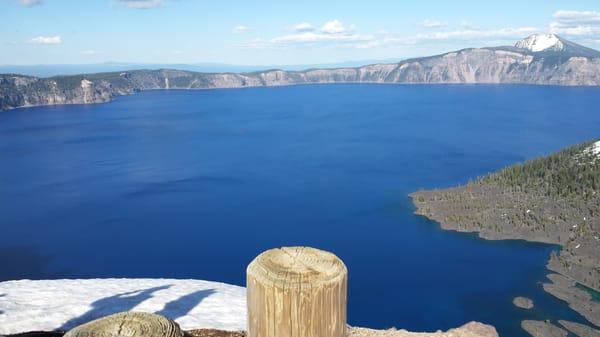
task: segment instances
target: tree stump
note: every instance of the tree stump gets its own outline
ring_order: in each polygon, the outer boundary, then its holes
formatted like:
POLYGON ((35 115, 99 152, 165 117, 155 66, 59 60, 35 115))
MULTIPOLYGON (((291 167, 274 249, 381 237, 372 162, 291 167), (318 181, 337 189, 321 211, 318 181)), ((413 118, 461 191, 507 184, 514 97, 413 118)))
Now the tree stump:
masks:
POLYGON ((165 317, 155 314, 140 312, 122 312, 94 320, 74 328, 67 332, 63 337, 121 337, 125 336, 130 337, 184 337, 184 334, 177 323, 165 317))
POLYGON ((332 253, 308 247, 283 247, 263 252, 251 262, 247 270, 248 337, 346 337, 347 274, 347 269, 343 262, 332 253))

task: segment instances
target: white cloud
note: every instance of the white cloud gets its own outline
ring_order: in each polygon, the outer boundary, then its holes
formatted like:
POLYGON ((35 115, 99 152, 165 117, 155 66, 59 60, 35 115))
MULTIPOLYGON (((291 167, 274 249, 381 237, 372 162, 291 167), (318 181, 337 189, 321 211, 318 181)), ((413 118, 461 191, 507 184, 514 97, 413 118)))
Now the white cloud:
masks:
POLYGON ((429 29, 417 34, 404 36, 391 33, 385 30, 378 30, 371 34, 360 33, 355 31, 354 25, 344 25, 341 21, 334 19, 323 24, 320 30, 315 30, 311 24, 303 23, 288 27, 291 33, 267 39, 263 38, 255 39, 239 46, 250 48, 274 48, 297 47, 332 46, 355 48, 359 49, 408 46, 420 44, 440 44, 455 45, 457 49, 475 44, 488 46, 513 44, 514 42, 531 34, 546 31, 535 27, 510 27, 495 29, 481 29, 473 28, 465 23, 461 23, 460 28, 452 30, 448 29, 433 29, 437 27, 443 28, 446 23, 431 20, 423 22, 429 29))
POLYGON ((126 6, 130 8, 141 9, 149 9, 158 7, 162 5, 163 0, 117 0, 117 1, 126 6))
POLYGON ((275 44, 286 44, 309 43, 334 42, 338 42, 342 43, 346 42, 361 42, 370 41, 374 39, 374 37, 370 35, 348 34, 326 34, 310 32, 288 35, 274 38, 269 41, 275 44))
POLYGON ((432 32, 430 33, 418 34, 414 37, 420 41, 445 40, 477 40, 495 38, 512 38, 519 39, 531 34, 541 31, 537 28, 533 27, 519 27, 517 28, 507 28, 487 30, 463 29, 451 31, 432 32))
POLYGON ((52 44, 58 44, 62 43, 62 39, 61 36, 39 36, 29 40, 30 43, 39 44, 49 45, 52 44))
POLYGON ((311 32, 315 30, 315 27, 311 24, 307 22, 303 22, 290 27, 292 31, 299 33, 307 32, 311 32))
POLYGON ((81 51, 81 54, 84 55, 90 56, 93 55, 97 54, 96 50, 88 49, 86 50, 81 51))
POLYGON ((553 18, 560 21, 564 23, 579 24, 600 24, 600 11, 578 11, 560 10, 553 13, 553 18))
POLYGON ((242 25, 238 25, 232 28, 232 32, 236 34, 243 33, 245 33, 249 31, 249 28, 246 26, 242 25))
POLYGON ((449 24, 446 22, 445 22, 434 20, 427 19, 422 22, 422 26, 426 28, 440 28, 445 27, 449 24))
POLYGON ((600 11, 585 11, 559 10, 554 13, 553 18, 553 22, 550 23, 550 31, 556 34, 572 36, 591 36, 600 37, 600 11))
POLYGON ((382 40, 382 45, 412 45, 430 43, 461 43, 457 48, 464 47, 466 42, 481 42, 487 44, 508 42, 511 44, 517 40, 534 33, 540 32, 539 28, 531 27, 519 27, 517 28, 507 28, 487 30, 467 29, 462 29, 450 31, 438 31, 418 34, 411 36, 388 36, 382 40))
POLYGON ((325 34, 342 34, 347 32, 348 31, 344 25, 343 24, 343 23, 336 19, 335 18, 334 20, 327 22, 322 26, 321 31, 325 34))
POLYGON ((285 47, 291 46, 340 45, 358 48, 367 48, 373 46, 374 36, 369 34, 358 34, 354 32, 355 26, 351 25, 347 27, 338 20, 332 20, 324 24, 320 31, 316 31, 312 24, 305 22, 292 26, 288 29, 294 32, 293 33, 276 37, 269 39, 255 39, 239 46, 250 48, 285 47))
POLYGON ((31 6, 40 5, 42 2, 42 0, 19 0, 20 4, 24 6, 31 6))

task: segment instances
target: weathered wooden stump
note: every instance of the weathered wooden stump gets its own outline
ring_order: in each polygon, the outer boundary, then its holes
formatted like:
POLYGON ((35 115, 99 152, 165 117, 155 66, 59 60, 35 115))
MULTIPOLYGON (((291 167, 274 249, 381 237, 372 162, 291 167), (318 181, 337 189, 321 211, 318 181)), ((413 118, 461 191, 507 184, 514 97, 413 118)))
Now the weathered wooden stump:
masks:
POLYGON ((94 320, 74 328, 67 332, 63 337, 184 337, 184 334, 177 323, 165 317, 155 314, 139 312, 122 312, 94 320))
POLYGON ((346 337, 347 275, 347 269, 343 262, 332 253, 308 247, 284 247, 266 251, 254 259, 247 269, 248 337, 346 337))

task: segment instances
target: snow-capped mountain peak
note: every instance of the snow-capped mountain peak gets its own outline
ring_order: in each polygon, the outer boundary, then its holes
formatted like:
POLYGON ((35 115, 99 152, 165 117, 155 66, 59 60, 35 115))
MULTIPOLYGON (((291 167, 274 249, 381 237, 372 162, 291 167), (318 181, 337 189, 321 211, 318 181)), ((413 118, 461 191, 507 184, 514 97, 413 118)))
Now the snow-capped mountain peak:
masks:
POLYGON ((564 44, 562 40, 557 35, 553 34, 534 34, 524 39, 519 41, 514 46, 518 48, 526 49, 533 52, 537 52, 549 50, 556 51, 562 51, 564 48, 564 44))

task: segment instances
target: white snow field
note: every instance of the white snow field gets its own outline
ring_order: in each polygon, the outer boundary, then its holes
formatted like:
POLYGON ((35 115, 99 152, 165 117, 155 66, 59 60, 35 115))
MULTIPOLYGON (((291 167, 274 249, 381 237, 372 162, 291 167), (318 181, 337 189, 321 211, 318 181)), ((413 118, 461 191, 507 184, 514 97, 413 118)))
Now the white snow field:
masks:
POLYGON ((551 48, 558 51, 563 49, 563 44, 558 36, 554 34, 534 34, 516 43, 515 47, 520 48, 527 49, 533 52, 537 52, 546 50, 551 48))
POLYGON ((25 280, 0 282, 0 335, 31 331, 67 330, 82 323, 110 314, 123 311, 137 311, 157 313, 173 319, 185 330, 200 328, 213 328, 227 330, 244 330, 246 326, 246 288, 222 283, 196 280, 156 279, 87 279, 85 280, 25 280))
POLYGON ((597 141, 591 146, 590 151, 594 154, 598 156, 600 156, 600 141, 597 141))

